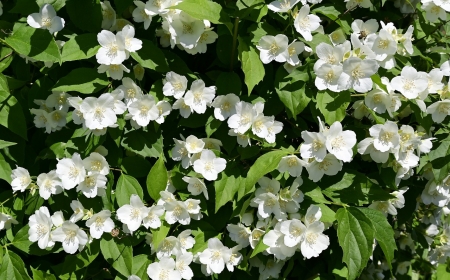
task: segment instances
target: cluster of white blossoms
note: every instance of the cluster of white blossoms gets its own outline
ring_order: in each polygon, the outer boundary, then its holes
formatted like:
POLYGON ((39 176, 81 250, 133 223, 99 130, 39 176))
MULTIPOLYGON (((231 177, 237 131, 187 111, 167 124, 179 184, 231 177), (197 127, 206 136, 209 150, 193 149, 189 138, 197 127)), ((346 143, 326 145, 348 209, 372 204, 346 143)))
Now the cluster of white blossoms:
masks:
POLYGON ((64 92, 54 91, 44 100, 38 99, 34 100, 34 104, 39 105, 39 109, 30 109, 31 113, 35 115, 34 120, 35 126, 38 128, 45 128, 46 133, 54 132, 62 129, 67 123, 66 119, 69 108, 68 98, 72 96, 64 92))
POLYGON ((134 22, 144 22, 144 29, 148 29, 154 16, 160 16, 162 20, 161 28, 156 31, 156 35, 160 38, 160 42, 161 46, 174 48, 176 46, 180 49, 185 51, 190 54, 205 53, 207 49, 207 45, 215 42, 218 37, 217 33, 213 31, 210 21, 206 20, 199 20, 192 17, 188 14, 175 8, 177 4, 183 2, 176 0, 162 0, 158 1, 149 1, 145 2, 139 1, 133 1, 136 6, 132 14, 134 22))
POLYGON ((325 175, 331 176, 335 175, 342 170, 343 162, 350 162, 353 157, 353 147, 357 143, 356 135, 353 131, 347 130, 344 131, 340 122, 334 122, 329 128, 325 127, 321 120, 319 119, 320 132, 316 132, 302 131, 301 135, 304 141, 300 147, 300 151, 301 159, 294 155, 286 156, 282 158, 278 166, 278 170, 282 173, 287 172, 294 177, 300 177, 304 166, 308 172, 309 177, 312 181, 317 182, 325 175))
POLYGON ((62 210, 51 214, 46 206, 41 206, 34 214, 29 217, 29 225, 30 227, 28 232, 30 241, 38 243, 39 248, 44 249, 53 247, 56 242, 61 242, 65 252, 72 254, 82 250, 87 243, 90 242, 91 238, 100 239, 103 233, 112 231, 115 226, 109 210, 103 210, 94 214, 92 210, 86 210, 78 200, 73 200, 70 206, 74 212, 68 220, 65 220, 62 210), (85 224, 89 229, 90 236, 76 223, 81 220, 86 221, 85 224))
POLYGON ((127 233, 132 233, 138 229, 142 224, 146 229, 150 228, 155 229, 161 227, 161 216, 164 216, 164 220, 171 225, 177 223, 184 225, 190 224, 191 219, 200 220, 202 216, 199 205, 201 200, 189 199, 182 201, 178 201, 172 193, 168 191, 161 191, 160 194, 161 198, 158 200, 157 204, 149 207, 146 207, 138 195, 132 194, 130 198, 130 204, 126 204, 120 207, 117 211, 117 217, 123 224, 123 230, 127 233))
MULTIPOLYGON (((216 150, 220 152, 221 141, 211 138, 206 138, 200 139, 195 136, 192 135, 182 140, 173 139, 175 143, 175 147, 172 150, 172 159, 176 161, 180 161, 183 168, 187 168, 193 164, 194 171, 202 175, 207 181, 213 181, 217 179, 219 173, 225 169, 226 165, 226 160, 216 156, 212 150, 216 150)), ((204 185, 203 181, 195 180, 196 178, 185 177, 184 180, 189 183, 190 192, 194 194, 204 193, 206 198, 208 198, 206 188, 204 185)))
POLYGON ((123 76, 123 72, 130 72, 122 63, 129 58, 130 53, 135 52, 142 48, 142 41, 134 37, 135 35, 135 31, 134 27, 130 25, 126 25, 119 31, 115 34, 107 30, 102 30, 97 36, 98 41, 101 46, 96 55, 97 62, 101 64, 98 68, 98 72, 101 73, 107 72, 112 79, 120 80, 123 76))
POLYGON ((420 153, 429 153, 432 147, 432 141, 435 138, 428 138, 422 133, 415 131, 414 128, 408 125, 402 125, 399 129, 397 124, 391 121, 386 121, 386 123, 373 125, 369 130, 370 136, 358 143, 358 153, 370 155, 371 159, 378 163, 385 163, 389 160, 389 155, 392 154, 394 158, 389 163, 397 174, 395 181, 398 186, 400 181, 408 179, 414 172, 413 168, 419 165, 420 153))
POLYGON ((34 183, 28 171, 24 168, 18 167, 12 171, 11 178, 12 180, 11 185, 14 193, 18 191, 23 192, 29 188, 33 194, 37 189, 39 194, 43 199, 47 200, 52 196, 63 192, 63 190, 69 190, 75 188, 79 192, 83 193, 86 197, 90 198, 104 195, 107 181, 106 175, 109 174, 109 166, 104 156, 96 152, 93 152, 83 160, 78 153, 74 153, 71 158, 64 158, 59 160, 56 166, 56 170, 52 170, 47 173, 41 173, 34 183))

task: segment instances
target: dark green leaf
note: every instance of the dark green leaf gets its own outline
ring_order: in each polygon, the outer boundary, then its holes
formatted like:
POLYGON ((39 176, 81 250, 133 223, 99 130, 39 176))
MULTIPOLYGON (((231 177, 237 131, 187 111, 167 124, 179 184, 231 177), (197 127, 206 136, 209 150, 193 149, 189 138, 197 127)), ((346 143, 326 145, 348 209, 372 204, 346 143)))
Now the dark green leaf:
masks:
POLYGON ((317 93, 317 106, 325 118, 325 122, 330 125, 337 121, 339 122, 343 120, 346 114, 346 110, 351 100, 350 93, 347 91, 337 93, 329 91, 321 91, 317 93))
POLYGON ((155 201, 157 201, 160 197, 160 191, 162 191, 166 189, 167 184, 168 180, 168 176, 166 168, 164 164, 164 161, 162 155, 156 162, 151 169, 147 177, 147 179, 146 183, 148 192, 151 198, 155 201))
POLYGON ((74 91, 87 94, 96 92, 104 88, 109 84, 108 80, 105 74, 103 72, 102 74, 98 73, 96 69, 88 68, 76 68, 67 75, 59 80, 53 88, 52 90, 57 91, 66 91, 64 92, 74 91))
POLYGON ((72 23, 76 26, 82 30, 94 33, 97 33, 101 31, 101 26, 103 18, 100 2, 95 0, 67 0, 66 9, 72 23))
POLYGON ((131 56, 139 63, 144 67, 150 69, 154 70, 158 72, 166 73, 166 72, 170 71, 169 67, 164 54, 159 47, 157 47, 153 42, 144 39, 142 42, 142 48, 136 52, 131 53, 131 56))
POLYGON ((100 248, 103 256, 108 263, 112 264, 113 268, 117 270, 121 274, 126 277, 128 277, 132 274, 133 258, 133 248, 130 242, 129 238, 114 239, 110 236, 107 238, 102 238, 100 242, 100 248))
POLYGON ((122 206, 126 204, 130 204, 130 198, 132 194, 135 194, 139 196, 142 201, 143 199, 143 192, 142 188, 139 183, 134 177, 124 174, 122 174, 119 178, 117 183, 116 192, 116 196, 117 202, 119 206, 122 206))

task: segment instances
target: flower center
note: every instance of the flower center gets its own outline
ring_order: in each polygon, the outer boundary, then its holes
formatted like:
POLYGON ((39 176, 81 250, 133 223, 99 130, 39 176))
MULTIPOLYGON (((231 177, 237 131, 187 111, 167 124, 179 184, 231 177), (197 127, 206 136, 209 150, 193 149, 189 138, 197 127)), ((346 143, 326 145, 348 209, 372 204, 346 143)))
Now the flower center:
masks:
POLYGON ((134 99, 136 95, 136 91, 133 89, 131 88, 127 90, 127 95, 128 99, 134 99))
POLYGON ((415 88, 415 84, 413 80, 406 79, 404 80, 403 89, 408 91, 415 88))
POLYGON ((335 137, 331 142, 331 145, 333 149, 340 150, 341 150, 341 148, 345 146, 345 141, 343 137, 341 136, 337 136, 339 137, 335 137))
POLYGON ((298 165, 298 161, 297 158, 293 157, 292 157, 288 159, 287 162, 288 166, 291 167, 296 166, 298 165))
POLYGON ((206 162, 205 165, 205 171, 206 171, 210 172, 214 169, 213 164, 210 160, 209 162, 206 162))
POLYGON ((184 34, 192 34, 193 32, 193 30, 192 25, 184 23, 183 24, 183 30, 182 30, 184 34))
POLYGON ((42 18, 41 25, 47 27, 45 28, 50 28, 52 25, 52 20, 49 18, 42 18))
POLYGON ((119 71, 120 70, 120 66, 118 65, 110 65, 110 70, 113 71, 119 71))
POLYGON ((275 42, 271 44, 269 48, 269 52, 271 55, 275 55, 278 51, 280 48, 276 42, 275 42))
POLYGON ((331 162, 325 159, 323 161, 318 164, 318 169, 320 170, 327 171, 330 166, 332 165, 331 162))
POLYGON ((71 168, 70 166, 69 173, 69 178, 72 178, 70 179, 75 180, 78 175, 79 175, 80 171, 77 167, 73 166, 71 168))
POLYGON ((315 244, 317 240, 318 236, 318 234, 316 233, 308 233, 306 236, 306 238, 307 242, 311 244, 315 244))
POLYGON ((97 160, 95 160, 91 162, 91 170, 99 172, 99 170, 100 172, 102 168, 102 164, 101 161, 97 160))
POLYGON ((131 211, 130 217, 132 220, 136 220, 139 219, 141 212, 139 209, 135 208, 134 207, 131 211))
POLYGON ((387 49, 389 45, 389 40, 380 40, 378 43, 378 47, 381 49, 387 49))
POLYGON ((319 140, 315 139, 317 140, 313 140, 312 145, 313 150, 316 152, 320 150, 323 146, 323 143, 319 140))
POLYGON ((360 66, 357 66, 356 68, 352 70, 351 75, 354 79, 359 79, 363 77, 364 77, 364 73, 360 68, 360 66))

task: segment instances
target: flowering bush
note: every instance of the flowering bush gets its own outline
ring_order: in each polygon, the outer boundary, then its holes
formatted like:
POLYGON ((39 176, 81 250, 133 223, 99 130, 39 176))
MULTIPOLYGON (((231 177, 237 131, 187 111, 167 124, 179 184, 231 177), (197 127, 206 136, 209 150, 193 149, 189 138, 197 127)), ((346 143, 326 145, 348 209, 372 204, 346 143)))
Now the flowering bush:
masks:
POLYGON ((0 206, 0 279, 148 279, 157 280, 204 279, 390 279, 449 279, 448 260, 450 253, 450 134, 450 90, 449 86, 450 2, 442 0, 385 1, 355 0, 236 0, 158 0, 145 2, 128 0, 5 0, 0 3, 0 206))

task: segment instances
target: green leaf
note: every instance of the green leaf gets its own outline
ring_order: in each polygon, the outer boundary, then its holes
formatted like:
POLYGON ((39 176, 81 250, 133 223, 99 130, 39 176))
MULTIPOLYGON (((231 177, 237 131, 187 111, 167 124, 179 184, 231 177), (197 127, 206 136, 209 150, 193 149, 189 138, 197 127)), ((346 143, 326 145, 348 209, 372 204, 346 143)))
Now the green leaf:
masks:
MULTIPOLYGON (((27 138, 27 132, 26 121, 22 107, 16 98, 7 91, 0 90, 0 125, 1 125, 7 128, 12 132, 18 135, 26 140, 27 138)), ((0 77, 4 75, 0 75, 0 77)))
POLYGON ((230 174, 229 171, 221 172, 220 180, 216 180, 214 183, 215 191, 215 213, 217 213, 219 209, 227 203, 232 201, 235 195, 238 191, 243 181, 242 177, 237 174, 230 174))
POLYGON ((263 237, 265 236, 261 236, 257 244, 251 254, 250 257, 251 258, 262 252, 268 248, 270 247, 263 243, 263 237))
POLYGON ((244 38, 239 36, 238 38, 239 42, 238 51, 239 55, 239 59, 242 65, 242 69, 245 75, 245 83, 248 89, 248 94, 250 95, 253 89, 259 82, 263 80, 265 74, 265 70, 263 65, 258 54, 253 46, 254 45, 248 45, 248 38, 244 38))
POLYGON ((339 122, 343 120, 346 114, 346 110, 351 100, 350 92, 346 91, 337 93, 329 91, 319 91, 316 98, 317 100, 317 106, 325 118, 325 122, 330 125, 337 121, 339 122))
POLYGON ((221 5, 212 1, 206 0, 186 0, 179 3, 172 8, 181 10, 193 17, 200 20, 208 20, 215 24, 228 23, 231 21, 225 11, 222 9, 221 5))
POLYGON ((122 12, 126 11, 127 8, 129 8, 129 6, 133 6, 134 9, 133 2, 133 0, 114 0, 115 9, 117 14, 120 15, 122 14, 122 12))
POLYGON ((14 237, 13 242, 12 240, 12 245, 23 252, 28 254, 40 256, 45 255, 52 253, 52 251, 56 251, 55 250, 54 248, 50 250, 44 250, 39 248, 36 242, 31 242, 29 239, 28 230, 29 232, 29 225, 26 225, 18 231, 14 237))
POLYGON ((429 159, 432 165, 432 169, 436 182, 441 182, 450 172, 450 135, 448 137, 441 141, 439 145, 433 150, 428 154, 429 159))
POLYGON ((98 33, 102 30, 101 26, 103 18, 100 1, 92 0, 67 0, 66 9, 68 14, 70 18, 70 22, 82 30, 94 33, 98 33))
POLYGON ((147 177, 146 183, 148 192, 151 198, 156 202, 160 197, 160 191, 164 191, 167 185, 168 179, 168 174, 166 168, 164 164, 164 160, 161 155, 151 169, 147 177))
POLYGON ((391 263, 394 257, 394 252, 397 248, 396 243, 394 237, 394 231, 391 226, 382 212, 373 209, 367 208, 357 208, 368 218, 369 218, 372 223, 375 234, 374 236, 384 253, 389 266, 392 269, 391 263))
POLYGON ((48 272, 43 271, 36 269, 35 270, 32 266, 31 268, 34 280, 56 280, 56 277, 52 274, 48 272))
POLYGON ((371 222, 359 209, 352 207, 340 208, 336 213, 336 218, 338 222, 338 227, 337 232, 339 244, 343 250, 343 262, 347 263, 348 271, 348 279, 352 280, 357 278, 359 276, 366 265, 369 258, 372 252, 372 246, 374 235, 373 227, 371 222))
POLYGON ((121 169, 126 173, 134 177, 139 178, 147 176, 147 175, 151 168, 151 166, 150 162, 144 159, 143 157, 139 156, 134 156, 130 157, 124 157, 121 163, 121 169))
POLYGON ((5 46, 0 46, 0 72, 2 72, 9 67, 14 57, 14 52, 12 49, 5 46))
POLYGON ((97 40, 97 34, 87 33, 72 37, 69 41, 66 42, 62 48, 61 55, 63 62, 87 59, 94 56, 97 52, 101 46, 99 44, 97 40))
POLYGON ((57 91, 63 91, 67 92, 70 91, 74 91, 87 94, 96 92, 104 88, 109 84, 108 80, 105 74, 103 72, 102 74, 98 73, 96 69, 88 68, 76 68, 67 75, 61 78, 55 85, 52 90, 57 91))
POLYGON ((152 242, 154 250, 157 250, 158 247, 161 242, 166 238, 168 233, 170 229, 170 225, 165 221, 162 221, 161 226, 160 228, 151 230, 152 232, 153 238, 152 242))
POLYGON ((142 201, 143 199, 143 192, 142 188, 139 183, 134 177, 124 174, 122 174, 119 178, 117 183, 116 192, 116 197, 118 205, 121 206, 125 205, 130 203, 130 198, 132 194, 135 194, 139 196, 142 201))
POLYGON ((286 86, 282 89, 276 89, 277 94, 282 102, 286 107, 291 116, 295 119, 297 115, 301 113, 308 105, 311 99, 305 95, 305 91, 306 87, 306 83, 301 81, 297 81, 297 82, 290 84, 286 86))
POLYGON ((279 151, 272 151, 265 154, 259 157, 251 167, 247 174, 247 176, 245 179, 245 193, 241 195, 238 195, 238 200, 251 190, 251 189, 257 182, 261 178, 266 174, 276 169, 282 157, 283 157, 291 153, 291 151, 285 150, 281 150, 279 151))
POLYGON ((170 71, 169 67, 164 54, 161 49, 152 42, 148 40, 142 39, 142 48, 136 52, 131 53, 131 56, 140 64, 144 67, 150 69, 163 73, 170 71))
POLYGON ((147 269, 149 265, 150 263, 151 265, 151 260, 149 260, 148 255, 142 254, 140 255, 134 256, 133 259, 132 274, 137 276, 142 280, 148 279, 147 269))
POLYGON ((21 25, 17 30, 13 31, 13 34, 5 39, 6 44, 20 54, 25 55, 39 61, 52 62, 61 62, 61 57, 59 49, 53 37, 48 30, 40 29, 33 28, 26 25, 21 25))
POLYGON ((130 131, 124 134, 121 144, 125 149, 140 155, 144 157, 153 157, 158 158, 163 152, 163 138, 160 132, 150 131, 150 127, 148 131, 143 131, 142 129, 130 131))
MULTIPOLYGON (((64 261, 53 267, 53 269, 60 278, 64 278, 61 276, 69 276, 75 272, 79 270, 88 266, 96 259, 100 252, 100 242, 97 240, 93 240, 92 242, 87 244, 85 248, 80 252, 76 254, 72 255, 65 255, 64 261)), ((105 234, 102 236, 104 237, 107 235, 105 234)))
POLYGON ((31 279, 25 267, 25 265, 21 258, 13 252, 9 250, 8 250, 4 256, 3 257, 2 264, 0 268, 0 279, 11 279, 16 280, 31 279))
POLYGON ((101 239, 100 243, 100 247, 102 254, 107 262, 113 266, 119 273, 126 277, 132 276, 133 256, 133 248, 129 238, 114 239, 110 236, 101 239))
POLYGON ((322 217, 320 219, 322 222, 327 223, 333 223, 336 219, 335 215, 337 214, 334 211, 324 204, 317 204, 321 209, 322 213, 322 217))
POLYGON ((3 140, 0 140, 0 149, 3 149, 10 146, 16 145, 17 143, 7 141, 3 140))

